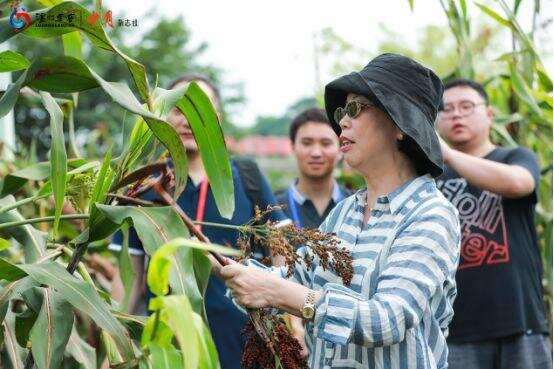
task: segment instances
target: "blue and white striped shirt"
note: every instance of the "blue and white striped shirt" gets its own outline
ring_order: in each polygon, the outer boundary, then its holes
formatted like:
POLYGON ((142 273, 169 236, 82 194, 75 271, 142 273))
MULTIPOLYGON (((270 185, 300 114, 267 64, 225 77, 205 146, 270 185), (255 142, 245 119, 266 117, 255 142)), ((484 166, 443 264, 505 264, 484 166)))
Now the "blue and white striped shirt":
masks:
MULTIPOLYGON (((372 209, 368 224, 362 225, 367 190, 362 190, 337 204, 320 227, 323 232, 334 232, 353 257, 354 275, 351 283, 347 288, 333 271, 324 271, 315 260, 310 270, 302 263, 297 265, 291 279, 312 289, 323 291, 323 296, 317 304, 314 320, 306 326, 306 343, 310 350, 309 365, 311 369, 336 368, 387 368, 442 369, 447 368, 447 352, 446 338, 453 313, 452 305, 456 295, 455 274, 459 258, 460 229, 457 210, 440 192, 431 176, 425 175, 409 181, 388 195, 379 197, 372 209)), ((287 269, 283 268, 272 270, 284 277, 287 269)), ((304 253, 309 249, 301 247, 297 252, 304 253)))

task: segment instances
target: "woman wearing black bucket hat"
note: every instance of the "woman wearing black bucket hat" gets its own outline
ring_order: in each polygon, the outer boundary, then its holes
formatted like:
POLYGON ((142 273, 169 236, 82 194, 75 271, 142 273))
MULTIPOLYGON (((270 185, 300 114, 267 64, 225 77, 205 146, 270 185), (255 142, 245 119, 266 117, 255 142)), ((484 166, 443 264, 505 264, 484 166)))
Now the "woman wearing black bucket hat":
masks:
MULTIPOLYGON (((276 307, 304 318, 306 322, 306 343, 310 349, 309 368, 446 368, 447 348, 445 339, 452 316, 452 305, 456 292, 454 275, 458 261, 460 233, 456 209, 438 192, 433 178, 443 172, 439 143, 433 127, 442 94, 442 84, 434 73, 409 58, 392 54, 384 54, 372 60, 363 70, 339 78, 325 86, 325 101, 327 112, 340 138, 345 160, 365 177, 367 187, 339 203, 331 212, 320 228, 324 232, 334 232, 353 256, 354 276, 347 287, 338 275, 313 263, 311 267, 298 263, 293 277, 285 280, 286 270, 277 269, 265 270, 258 264, 242 265, 235 263, 216 271, 226 282, 238 303, 248 307, 276 307)), ((303 247, 298 250, 302 257, 309 252, 303 247)))

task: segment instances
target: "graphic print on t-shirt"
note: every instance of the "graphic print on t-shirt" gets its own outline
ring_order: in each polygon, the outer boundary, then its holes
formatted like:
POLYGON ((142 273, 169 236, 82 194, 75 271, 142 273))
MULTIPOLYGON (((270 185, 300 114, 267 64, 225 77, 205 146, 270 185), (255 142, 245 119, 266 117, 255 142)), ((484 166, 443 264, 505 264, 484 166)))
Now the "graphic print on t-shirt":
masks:
POLYGON ((462 269, 509 262, 509 249, 506 225, 502 204, 502 197, 488 191, 482 191, 476 195, 469 191, 467 181, 461 178, 438 180, 437 185, 447 199, 453 203, 459 211, 462 237, 460 261, 458 269, 462 269))

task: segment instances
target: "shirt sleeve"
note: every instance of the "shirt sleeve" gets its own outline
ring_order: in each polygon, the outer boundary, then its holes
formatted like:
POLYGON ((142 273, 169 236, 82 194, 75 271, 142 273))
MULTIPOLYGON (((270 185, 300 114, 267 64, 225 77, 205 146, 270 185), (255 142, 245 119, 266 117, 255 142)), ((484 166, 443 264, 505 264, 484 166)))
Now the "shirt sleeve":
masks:
POLYGON ((516 165, 522 167, 528 171, 532 176, 534 180, 535 184, 534 193, 534 197, 536 200, 536 193, 540 180, 540 168, 539 164, 538 159, 535 153, 528 149, 523 147, 517 147, 509 152, 506 158, 506 163, 510 165, 516 165))
POLYGON ((317 302, 314 323, 314 334, 320 338, 341 345, 349 343, 370 347, 389 346, 403 341, 408 330, 419 325, 424 312, 429 309, 431 299, 439 294, 445 299, 451 289, 444 288, 445 285, 455 286, 453 282, 458 261, 460 235, 458 219, 455 210, 446 206, 440 206, 438 210, 427 211, 405 228, 392 243, 385 268, 378 277, 375 294, 369 298, 353 291, 345 286, 331 283, 324 285, 322 298, 317 302))

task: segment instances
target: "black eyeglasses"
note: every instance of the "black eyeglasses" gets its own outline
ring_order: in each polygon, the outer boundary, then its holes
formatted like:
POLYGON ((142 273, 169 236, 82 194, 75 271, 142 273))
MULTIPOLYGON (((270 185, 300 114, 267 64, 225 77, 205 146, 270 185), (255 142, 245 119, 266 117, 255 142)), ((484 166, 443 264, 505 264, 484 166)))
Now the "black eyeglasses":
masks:
POLYGON ((346 104, 344 108, 340 107, 337 108, 334 113, 334 119, 337 124, 343 119, 346 114, 352 119, 357 117, 360 113, 364 107, 371 107, 375 105, 368 103, 363 103, 359 101, 355 100, 351 100, 346 104))
MULTIPOLYGON (((465 117, 469 116, 473 114, 476 106, 482 105, 486 105, 486 102, 476 103, 468 100, 464 100, 457 104, 457 108, 459 112, 459 117, 465 117)), ((440 112, 446 118, 450 118, 455 114, 456 110, 456 104, 447 104, 443 106, 440 112)))

